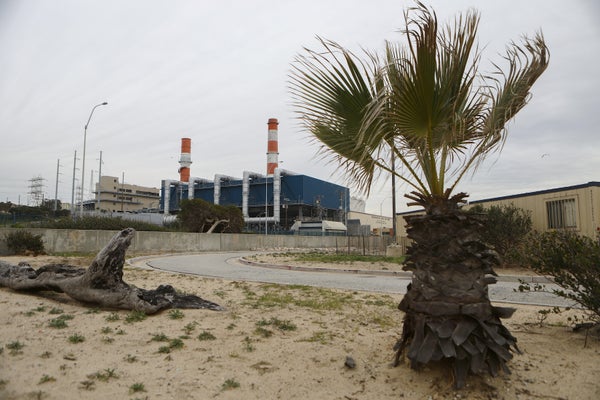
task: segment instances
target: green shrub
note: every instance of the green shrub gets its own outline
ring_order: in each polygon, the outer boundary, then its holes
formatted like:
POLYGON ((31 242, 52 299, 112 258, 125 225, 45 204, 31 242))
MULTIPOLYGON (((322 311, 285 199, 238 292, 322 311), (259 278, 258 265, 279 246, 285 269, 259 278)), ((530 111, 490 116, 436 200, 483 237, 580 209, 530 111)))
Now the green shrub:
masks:
POLYGON ((485 214, 484 229, 481 233, 483 241, 494 247, 494 248, 506 263, 523 263, 525 257, 523 244, 528 235, 532 232, 532 225, 531 212, 519 208, 511 204, 502 206, 492 206, 488 208, 477 205, 469 209, 468 212, 478 214, 478 213, 485 214))
POLYGON ((24 230, 16 230, 5 235, 4 239, 9 250, 16 254, 21 255, 32 253, 34 255, 45 254, 44 244, 42 239, 42 235, 36 235, 24 230))
POLYGON ((579 235, 575 233, 566 231, 550 232, 533 234, 528 242, 527 250, 529 263, 535 271, 541 274, 551 276, 561 289, 552 291, 557 295, 572 300, 589 312, 588 318, 600 324, 600 243, 588 237, 579 235))

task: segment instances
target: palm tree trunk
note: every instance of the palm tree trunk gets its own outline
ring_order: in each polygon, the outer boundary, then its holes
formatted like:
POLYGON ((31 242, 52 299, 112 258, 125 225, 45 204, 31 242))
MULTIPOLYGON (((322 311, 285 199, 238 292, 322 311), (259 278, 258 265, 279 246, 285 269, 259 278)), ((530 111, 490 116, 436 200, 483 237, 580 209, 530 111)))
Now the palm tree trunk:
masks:
POLYGON ((413 278, 407 293, 399 305, 399 309, 405 312, 402 336, 394 347, 396 351, 395 364, 399 363, 400 357, 406 349, 412 368, 416 369, 432 361, 445 361, 451 364, 456 389, 463 387, 469 372, 477 374, 487 372, 495 377, 500 369, 509 374, 506 364, 512 357, 512 350, 520 352, 516 344, 516 340, 502 324, 499 318, 509 318, 515 310, 511 308, 493 307, 489 299, 487 286, 496 282, 493 266, 499 263, 499 255, 480 240, 479 233, 483 227, 482 221, 483 215, 467 214, 454 206, 446 204, 441 213, 439 208, 434 213, 430 208, 426 215, 406 217, 408 237, 413 241, 407 252, 407 261, 404 269, 413 272, 413 278))

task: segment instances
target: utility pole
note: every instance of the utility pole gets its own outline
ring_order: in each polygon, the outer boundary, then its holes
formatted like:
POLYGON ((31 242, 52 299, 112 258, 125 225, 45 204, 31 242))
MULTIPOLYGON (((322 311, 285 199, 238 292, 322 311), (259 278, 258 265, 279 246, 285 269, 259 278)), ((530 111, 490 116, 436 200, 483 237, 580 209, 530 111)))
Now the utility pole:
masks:
POLYGON ((75 217, 74 209, 75 211, 75 181, 76 167, 77 153, 76 149, 74 153, 73 170, 72 186, 71 207, 71 216, 75 217))
POLYGON ((58 202, 58 185, 59 177, 60 163, 60 159, 58 159, 57 162, 56 180, 55 187, 55 191, 54 208, 54 212, 56 212, 58 208, 57 206, 58 202))
POLYGON ((101 210, 101 198, 100 200, 101 194, 101 185, 102 157, 102 151, 100 151, 99 165, 98 178, 98 188, 97 207, 100 212, 101 210))

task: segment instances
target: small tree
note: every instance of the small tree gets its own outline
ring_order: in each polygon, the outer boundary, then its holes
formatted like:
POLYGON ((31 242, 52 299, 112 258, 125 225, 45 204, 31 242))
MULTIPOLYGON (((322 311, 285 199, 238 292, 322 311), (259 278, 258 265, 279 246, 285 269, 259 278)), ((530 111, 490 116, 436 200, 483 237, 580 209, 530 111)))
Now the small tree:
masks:
POLYGON ((495 205, 485 208, 480 205, 476 205, 468 210, 471 213, 478 214, 476 213, 485 214, 484 229, 482 232, 482 240, 488 244, 492 245, 506 263, 521 263, 524 257, 523 248, 525 240, 532 230, 532 225, 531 212, 519 208, 511 204, 512 205, 495 206, 495 205))
POLYGON ((214 227, 213 232, 224 232, 237 233, 241 232, 243 225, 243 217, 241 212, 236 206, 225 206, 215 205, 200 199, 195 199, 191 200, 183 200, 181 203, 181 210, 178 215, 178 219, 185 230, 192 232, 208 232, 214 224, 220 221, 221 223, 214 227))

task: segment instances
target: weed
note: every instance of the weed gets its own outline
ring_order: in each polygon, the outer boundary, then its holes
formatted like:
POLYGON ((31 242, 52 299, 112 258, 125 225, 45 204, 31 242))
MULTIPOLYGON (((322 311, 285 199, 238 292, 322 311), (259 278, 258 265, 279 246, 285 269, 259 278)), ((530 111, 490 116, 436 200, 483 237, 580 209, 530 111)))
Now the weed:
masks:
POLYGON ((39 356, 42 358, 47 359, 51 357, 52 353, 48 351, 46 351, 39 356))
POLYGON ((235 389, 240 387, 240 383, 233 379, 228 379, 221 385, 222 390, 228 390, 235 389))
POLYGON ((54 307, 55 308, 52 308, 49 312, 49 314, 54 314, 52 315, 58 314, 62 314, 65 312, 62 309, 54 307))
POLYGON ((106 316, 105 319, 108 322, 112 322, 120 320, 120 317, 118 313, 114 312, 113 312, 106 316))
POLYGON ((101 329, 101 333, 106 334, 112 333, 113 331, 113 329, 109 327, 104 327, 101 329))
POLYGON ((225 298, 225 292, 221 290, 214 290, 213 293, 214 294, 220 298, 225 298))
POLYGON ((184 347, 184 343, 181 339, 177 338, 173 339, 172 338, 169 342, 169 347, 172 349, 180 349, 184 347))
POLYGON ((175 309, 171 309, 168 314, 170 319, 180 319, 184 318, 184 314, 181 310, 175 309))
POLYGON ((198 339, 202 341, 209 340, 216 340, 216 337, 211 333, 207 331, 204 331, 198 335, 198 339))
POLYGON ((0 389, 3 389, 6 385, 8 382, 8 381, 1 379, 0 380, 0 389))
POLYGON ((111 337, 107 336, 101 339, 103 343, 108 344, 113 343, 115 339, 111 337))
POLYGON ((63 314, 61 315, 51 320, 50 319, 49 325, 50 327, 58 329, 62 329, 68 327, 68 325, 65 321, 73 319, 75 317, 72 315, 67 314, 63 314))
POLYGON ((188 335, 192 333, 195 329, 197 324, 197 322, 193 321, 195 322, 191 322, 184 326, 183 331, 188 335))
POLYGON ((91 380, 84 380, 86 381, 81 381, 79 387, 82 389, 90 391, 95 389, 95 382, 91 380))
POLYGON ((125 318, 125 323, 130 323, 139 322, 144 320, 147 318, 147 314, 141 311, 132 310, 125 318))
POLYGON ((143 383, 133 383, 129 388, 129 392, 132 393, 143 392, 147 392, 143 383))
POLYGON ((124 361, 128 362, 129 363, 133 363, 138 361, 138 358, 135 356, 128 354, 128 355, 124 357, 124 361))
POLYGON ((272 336, 274 332, 263 327, 257 327, 254 332, 256 334, 265 338, 268 338, 272 336))
POLYGON ((168 346, 162 346, 158 348, 158 353, 167 354, 171 352, 171 348, 168 346))
POLYGON ((119 375, 115 372, 115 370, 110 368, 106 368, 101 372, 97 372, 93 374, 86 376, 90 379, 96 379, 100 381, 107 382, 112 378, 114 379, 118 379, 119 375))
POLYGON ((21 351, 24 346, 25 345, 18 341, 14 341, 7 344, 6 343, 6 348, 10 350, 10 355, 15 355, 20 354, 23 352, 21 351))
POLYGON ((25 312, 22 314, 28 317, 32 317, 31 316, 35 315, 35 311, 34 310, 30 310, 25 312))
POLYGON ((120 329, 119 329, 114 333, 117 335, 124 335, 127 333, 124 330, 120 329))
POLYGON ((41 380, 37 383, 40 384, 46 383, 49 382, 53 382, 57 380, 53 377, 45 374, 39 379, 41 380))
POLYGON ((85 314, 97 314, 101 312, 101 310, 99 308, 95 307, 93 308, 92 308, 86 311, 85 314))
POLYGON ((159 334, 154 334, 151 339, 151 341, 165 342, 169 340, 168 336, 167 336, 163 333, 157 333, 159 334))
POLYGON ((232 330, 237 326, 233 323, 229 324, 226 328, 228 330, 232 330))
POLYGON ((252 344, 252 340, 250 337, 246 336, 243 341, 244 343, 244 349, 248 352, 253 352, 255 349, 254 345, 252 344))
POLYGON ((70 336, 69 335, 68 340, 69 342, 74 344, 79 343, 81 343, 85 341, 85 337, 81 335, 77 334, 74 334, 70 336))

